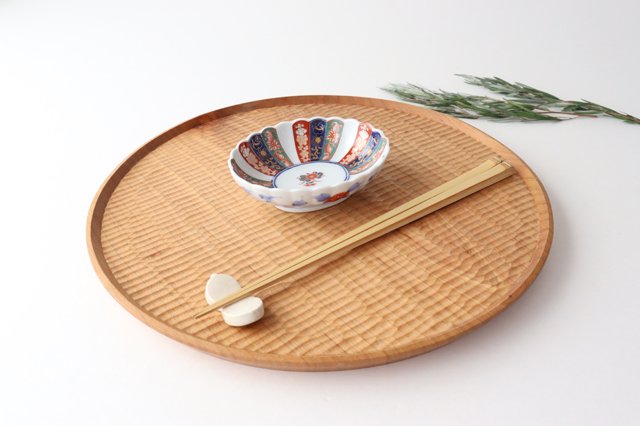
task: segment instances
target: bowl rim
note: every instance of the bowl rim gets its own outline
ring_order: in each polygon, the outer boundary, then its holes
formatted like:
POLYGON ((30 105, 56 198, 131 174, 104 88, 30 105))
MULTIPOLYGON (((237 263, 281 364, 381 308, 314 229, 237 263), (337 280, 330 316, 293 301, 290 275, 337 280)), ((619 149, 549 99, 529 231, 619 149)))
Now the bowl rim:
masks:
POLYGON ((300 194, 312 192, 319 190, 330 191, 345 184, 347 182, 356 181, 351 179, 318 188, 308 188, 306 187, 295 189, 268 187, 252 183, 237 175, 232 165, 233 155, 235 151, 239 152, 239 148, 242 143, 247 141, 249 137, 257 133, 262 134, 263 131, 270 128, 275 128, 283 124, 292 124, 301 120, 310 121, 314 119, 322 119, 328 121, 334 119, 338 119, 344 121, 349 119, 358 121, 360 123, 367 123, 371 125, 372 131, 376 131, 380 133, 381 137, 387 140, 387 144, 378 160, 368 169, 356 175, 359 180, 376 172, 383 164, 390 151, 390 142, 388 138, 381 129, 374 127, 372 123, 353 117, 349 117, 345 118, 337 116, 331 116, 327 117, 321 116, 311 116, 310 118, 302 117, 292 119, 279 122, 275 124, 266 126, 257 131, 252 131, 243 139, 238 142, 230 152, 227 161, 227 165, 233 178, 237 184, 244 187, 248 187, 260 192, 269 192, 275 194, 280 194, 284 193, 291 194, 300 194))

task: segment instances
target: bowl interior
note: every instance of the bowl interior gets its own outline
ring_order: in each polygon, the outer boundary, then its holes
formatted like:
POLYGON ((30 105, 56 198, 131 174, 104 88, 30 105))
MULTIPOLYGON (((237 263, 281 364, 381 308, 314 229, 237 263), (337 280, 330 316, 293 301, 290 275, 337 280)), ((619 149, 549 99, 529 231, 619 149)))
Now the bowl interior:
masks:
POLYGON ((310 119, 300 119, 289 122, 283 122, 254 133, 238 144, 231 154, 230 163, 236 175, 250 183, 267 187, 292 188, 331 184, 340 181, 349 180, 351 176, 364 172, 373 166, 383 153, 388 142, 383 133, 368 123, 353 119, 315 117, 310 119))

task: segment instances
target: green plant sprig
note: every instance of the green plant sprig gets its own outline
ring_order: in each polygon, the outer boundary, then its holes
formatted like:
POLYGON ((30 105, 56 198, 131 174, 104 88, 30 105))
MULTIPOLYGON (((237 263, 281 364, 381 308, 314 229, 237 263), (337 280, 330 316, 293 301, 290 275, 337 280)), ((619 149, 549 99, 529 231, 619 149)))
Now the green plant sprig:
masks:
POLYGON ((382 89, 403 100, 422 105, 426 107, 440 112, 458 117, 472 119, 485 118, 500 121, 558 121, 581 117, 590 117, 609 116, 629 123, 640 124, 640 118, 585 100, 576 101, 572 100, 563 100, 551 94, 521 83, 511 83, 497 77, 479 77, 462 74, 456 74, 464 78, 465 83, 484 88, 503 97, 497 98, 486 96, 449 92, 441 90, 435 91, 426 89, 416 84, 392 84, 382 89))

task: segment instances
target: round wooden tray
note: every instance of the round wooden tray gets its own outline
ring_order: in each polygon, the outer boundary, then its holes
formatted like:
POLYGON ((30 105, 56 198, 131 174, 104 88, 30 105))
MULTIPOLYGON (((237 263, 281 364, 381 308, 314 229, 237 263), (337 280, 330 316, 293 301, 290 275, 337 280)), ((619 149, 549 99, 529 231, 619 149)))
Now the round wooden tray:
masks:
POLYGON ((303 96, 264 100, 232 106, 191 119, 148 142, 118 166, 97 193, 88 217, 88 247, 95 269, 111 295, 138 319, 172 338, 225 359, 263 367, 292 370, 338 370, 383 364, 423 353, 447 343, 490 319, 508 306, 532 283, 547 257, 552 238, 552 214, 545 191, 533 173, 513 152, 487 135, 457 119, 411 105, 379 99, 335 96, 303 96), (373 123, 389 137, 392 150, 380 176, 365 189, 338 206, 311 213, 291 214, 251 199, 232 180, 226 164, 229 151, 251 131, 282 121, 315 115, 353 117, 373 123), (438 212, 358 248, 338 260, 311 268, 265 295, 266 317, 250 327, 235 328, 225 325, 218 314, 195 321, 192 316, 206 306, 203 293, 206 280, 212 272, 228 273, 246 285, 299 255, 464 172, 496 153, 516 167, 517 174, 438 212))

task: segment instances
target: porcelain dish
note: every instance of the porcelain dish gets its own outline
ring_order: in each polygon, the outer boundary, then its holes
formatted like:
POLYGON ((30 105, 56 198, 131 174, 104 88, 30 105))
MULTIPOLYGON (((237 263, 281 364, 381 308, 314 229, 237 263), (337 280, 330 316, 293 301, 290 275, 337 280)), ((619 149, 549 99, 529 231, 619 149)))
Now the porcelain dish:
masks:
POLYGON ((231 151, 228 161, 228 165, 235 182, 255 199, 272 204, 285 211, 296 212, 313 211, 332 206, 347 199, 352 194, 364 188, 379 172, 390 151, 389 141, 381 130, 375 128, 369 123, 352 118, 329 117, 314 117, 282 122, 251 134, 231 151))

